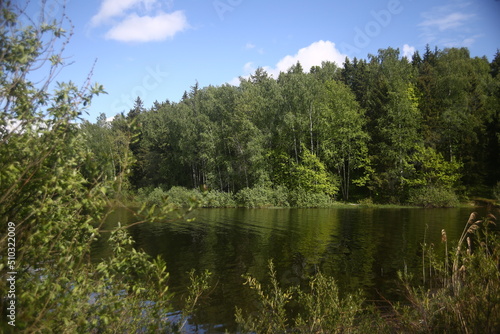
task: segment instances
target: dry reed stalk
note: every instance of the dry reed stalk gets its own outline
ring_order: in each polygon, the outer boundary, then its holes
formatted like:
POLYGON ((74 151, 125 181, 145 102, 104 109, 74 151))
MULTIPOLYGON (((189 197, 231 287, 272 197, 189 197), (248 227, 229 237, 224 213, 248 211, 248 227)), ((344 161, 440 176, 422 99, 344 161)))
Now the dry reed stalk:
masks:
POLYGON ((459 270, 459 262, 461 247, 468 233, 470 233, 476 230, 478 225, 477 225, 479 221, 475 221, 477 216, 477 212, 472 212, 470 215, 466 225, 465 226, 461 236, 458 243, 454 259, 452 270, 452 285, 455 292, 458 292, 459 288, 460 288, 459 283, 459 276, 458 278, 459 270), (471 226, 476 226, 474 228, 471 226))
POLYGON ((448 271, 449 267, 448 258, 448 254, 447 235, 445 229, 442 229, 441 234, 442 237, 441 240, 444 244, 445 242, 445 280, 444 285, 447 286, 448 284, 448 271))
POLYGON ((427 223, 425 228, 424 235, 424 240, 422 246, 422 268, 423 280, 424 286, 426 282, 425 267, 425 261, 426 243, 426 237, 428 226, 428 224, 427 223))

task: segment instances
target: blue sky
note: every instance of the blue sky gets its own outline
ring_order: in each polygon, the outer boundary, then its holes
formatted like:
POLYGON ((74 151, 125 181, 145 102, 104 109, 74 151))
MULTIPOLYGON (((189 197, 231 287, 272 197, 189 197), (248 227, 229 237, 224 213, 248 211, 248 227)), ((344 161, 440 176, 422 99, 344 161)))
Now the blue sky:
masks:
MULTIPOLYGON (((366 58, 368 54, 376 54, 378 49, 390 47, 399 48, 402 54, 411 55, 414 50, 424 51, 426 43, 441 48, 468 46, 472 56, 486 56, 490 61, 500 47, 500 0, 376 0, 330 1, 191 0, 66 0, 66 11, 74 27, 74 34, 64 54, 72 65, 65 68, 56 80, 63 81, 71 80, 79 84, 84 82, 96 59, 92 81, 101 83, 109 93, 95 98, 86 118, 92 121, 102 112, 110 118, 120 112, 128 112, 137 96, 141 97, 148 109, 154 101, 179 101, 183 93, 198 81, 200 87, 230 83, 237 84, 239 76, 245 76, 262 67, 275 76, 300 60, 305 70, 314 65, 320 65, 323 60, 334 61, 341 66, 345 57, 366 58)), ((48 17, 62 13, 61 0, 47 0, 46 9, 48 17)), ((33 0, 30 6, 36 11, 41 0, 33 0)))

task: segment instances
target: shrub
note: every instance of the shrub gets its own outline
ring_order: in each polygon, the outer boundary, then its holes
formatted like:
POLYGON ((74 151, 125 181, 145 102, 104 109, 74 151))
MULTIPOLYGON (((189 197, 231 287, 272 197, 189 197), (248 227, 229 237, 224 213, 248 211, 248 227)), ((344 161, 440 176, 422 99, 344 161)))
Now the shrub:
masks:
POLYGON ((202 207, 213 208, 236 207, 236 201, 231 193, 224 192, 216 190, 212 190, 203 194, 203 197, 201 205, 202 207))
POLYGON ((264 207, 281 207, 288 206, 288 193, 286 188, 284 187, 273 188, 264 186, 256 186, 253 188, 245 188, 239 191, 236 195, 236 199, 238 203, 243 206, 251 208, 264 207))
POLYGON ((175 186, 171 188, 166 192, 167 196, 167 203, 172 205, 176 207, 182 207, 186 208, 194 206, 200 203, 202 195, 198 190, 194 189, 188 189, 183 187, 175 186))
MULTIPOLYGON (((121 147, 120 162, 108 178, 98 167, 98 157, 88 146, 79 124, 93 97, 103 92, 102 86, 88 82, 80 88, 70 82, 58 82, 54 91, 50 92, 48 88, 54 86, 53 78, 63 67, 65 58, 58 47, 64 48, 72 34, 71 24, 64 11, 49 24, 44 0, 36 18, 29 17, 28 6, 3 0, 0 11, 2 52, 0 52, 0 102, 1 106, 0 133, 0 254, 0 291, 8 291, 14 287, 6 280, 7 272, 15 272, 16 293, 2 294, 0 301, 0 333, 129 333, 172 332, 170 327, 174 326, 182 332, 182 324, 172 324, 167 315, 173 309, 165 263, 160 259, 153 260, 141 250, 136 250, 126 229, 131 226, 113 227, 108 243, 113 251, 106 259, 91 260, 95 241, 108 235, 104 226, 113 203, 120 203, 133 159, 128 149, 132 141, 131 122, 125 122, 116 143, 121 147), (15 318, 7 318, 7 306, 17 305, 15 318), (15 251, 15 259, 7 263, 6 250, 15 251), (29 78, 47 78, 34 83, 29 78), (8 129, 9 122, 15 127, 8 129)), ((136 212, 147 221, 160 220, 171 212, 170 208, 161 207, 149 212, 136 212)), ((207 274, 193 281, 190 293, 195 296, 206 290, 207 274)), ((191 311, 197 299, 185 299, 191 311)), ((164 192, 160 188, 153 190, 155 196, 161 198, 164 192)))
POLYGON ((149 205, 157 205, 157 206, 165 204, 167 198, 167 194, 161 187, 157 187, 153 189, 152 190, 148 189, 145 191, 149 190, 149 192, 145 193, 143 191, 138 194, 140 194, 140 198, 144 201, 149 205))
POLYGON ((425 187, 411 190, 408 202, 412 205, 420 206, 428 208, 435 207, 455 207, 459 205, 459 201, 457 196, 453 190, 440 187, 430 187, 425 187))
POLYGON ((303 189, 296 189, 298 190, 291 191, 289 197, 289 201, 291 206, 305 208, 329 207, 332 203, 332 200, 329 195, 323 193, 319 193, 307 191, 303 189))
POLYGON ((269 269, 270 285, 264 288, 261 283, 251 276, 246 276, 246 283, 255 293, 258 309, 250 315, 242 309, 236 308, 236 320, 239 326, 239 332, 246 333, 364 333, 376 330, 380 332, 387 328, 378 314, 371 309, 368 313, 365 308, 364 300, 359 292, 342 297, 334 278, 318 273, 309 278, 308 284, 303 288, 296 286, 284 289, 278 282, 276 272, 272 261, 269 261, 269 269), (300 312, 291 312, 292 307, 300 312))

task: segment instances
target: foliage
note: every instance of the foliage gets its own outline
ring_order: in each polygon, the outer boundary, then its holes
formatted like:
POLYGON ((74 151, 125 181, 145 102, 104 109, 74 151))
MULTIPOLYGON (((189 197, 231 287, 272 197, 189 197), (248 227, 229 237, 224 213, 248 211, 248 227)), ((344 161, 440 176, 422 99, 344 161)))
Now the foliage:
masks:
POLYGON ((119 156, 132 155, 134 159, 127 167, 132 170, 131 188, 156 187, 161 186, 167 189, 178 186, 190 189, 206 188, 226 193, 228 198, 246 188, 252 189, 262 185, 274 189, 281 186, 293 192, 299 189, 345 200, 371 197, 375 202, 408 203, 410 192, 423 187, 467 189, 469 195, 487 196, 489 185, 499 182, 498 164, 499 130, 500 77, 495 69, 498 59, 489 64, 486 58, 471 57, 464 47, 432 51, 428 46, 422 58, 417 52, 411 62, 395 48, 382 49, 362 60, 345 61, 342 70, 329 62, 306 70, 299 62, 274 79, 261 67, 247 79, 241 79, 238 87, 229 85, 200 87, 196 83, 178 103, 167 101, 145 108, 141 103, 129 112, 130 117, 118 117, 109 130, 86 127, 91 137, 87 139, 89 148, 98 158, 113 141, 104 141, 102 147, 95 147, 105 131, 112 139, 127 135, 130 143, 127 151, 125 146, 114 145, 107 163, 99 158, 89 168, 96 168, 100 162, 108 176, 123 170, 119 156), (136 128, 127 129, 119 125, 121 118, 134 120, 136 128))
POLYGON ((170 190, 166 191, 161 187, 157 187, 153 189, 149 188, 142 188, 138 190, 137 200, 150 206, 153 205, 159 206, 166 205, 171 205, 172 207, 185 208, 196 206, 208 208, 236 207, 235 199, 233 198, 232 194, 215 190, 210 190, 202 192, 198 190, 192 190, 182 187, 172 187, 170 190))
POLYGON ((256 294, 258 299, 259 305, 257 309, 257 314, 245 317, 241 309, 236 308, 236 321, 241 327, 240 331, 245 332, 271 333, 286 332, 288 325, 288 320, 286 308, 287 303, 291 300, 293 294, 292 289, 283 290, 279 285, 276 275, 273 262, 269 261, 269 273, 271 281, 271 285, 268 290, 264 290, 260 282, 250 276, 246 276, 246 283, 256 294))
POLYGON ((412 205, 421 206, 426 208, 439 207, 455 207, 459 205, 459 200, 457 196, 453 190, 446 188, 442 186, 427 186, 423 187, 417 188, 410 190, 409 196, 408 203, 412 205))
POLYGON ((173 187, 166 192, 166 200, 165 202, 179 208, 189 208, 198 205, 201 195, 199 191, 195 190, 190 190, 183 187, 173 187))
POLYGON ((460 174, 459 171, 462 166, 462 164, 456 161, 451 161, 451 162, 444 160, 443 156, 434 149, 422 147, 417 147, 415 152, 412 156, 412 160, 416 170, 415 176, 405 182, 413 186, 437 186, 449 188, 456 186, 457 183, 460 178, 460 174))
POLYGON ((291 206, 296 207, 307 208, 328 207, 333 204, 331 197, 324 193, 320 193, 308 191, 304 189, 299 188, 289 192, 289 202, 291 206))
POLYGON ((208 208, 217 208, 236 207, 236 202, 233 195, 229 193, 216 190, 210 190, 203 193, 203 195, 200 206, 208 208))
POLYGON ((302 159, 301 163, 295 166, 292 172, 293 182, 293 189, 301 189, 312 193, 325 194, 332 197, 335 196, 338 191, 338 181, 328 172, 326 167, 316 155, 312 153, 306 148, 302 146, 302 159))
POLYGON ((341 82, 335 81, 330 81, 325 83, 324 100, 322 104, 323 119, 322 130, 322 155, 325 159, 337 172, 340 182, 343 198, 348 201, 351 183, 358 185, 364 185, 363 179, 370 170, 367 144, 369 137, 368 133, 364 129, 366 121, 364 112, 360 107, 349 87, 341 82), (357 179, 352 180, 352 173, 359 170, 363 172, 357 179))
POLYGON ((138 199, 141 201, 146 203, 151 206, 153 205, 160 206, 165 204, 168 196, 167 192, 165 191, 160 187, 157 187, 151 190, 145 188, 141 188, 138 193, 139 194, 138 199))
POLYGON ((279 285, 273 262, 269 261, 269 268, 270 285, 266 288, 261 283, 251 276, 245 276, 246 284, 254 291, 258 305, 256 311, 246 315, 244 310, 236 308, 236 320, 242 333, 350 333, 363 333, 378 327, 380 331, 386 329, 380 319, 374 314, 366 316, 365 309, 362 296, 358 293, 341 297, 338 287, 333 278, 317 273, 309 278, 309 285, 302 289, 297 286, 284 289, 279 285), (364 320, 359 320, 360 316, 364 316, 364 320), (292 307, 296 312, 292 312, 292 307))
MULTIPOLYGON (((399 325, 402 331, 410 333, 422 332, 437 333, 447 332, 460 333, 497 333, 500 329, 500 273, 499 269, 500 243, 498 236, 489 231, 490 225, 494 224, 495 217, 491 215, 483 219, 478 219, 474 212, 465 226, 464 231, 454 250, 450 254, 446 251, 443 263, 438 262, 432 250, 428 252, 429 261, 434 277, 430 284, 435 285, 428 287, 415 287, 410 284, 408 277, 400 275, 410 304, 406 305, 400 305, 395 309, 399 325)), ((446 231, 442 231, 442 241, 447 245, 446 231)))
MULTIPOLYGON (((80 129, 77 123, 95 95, 103 93, 103 86, 90 84, 88 79, 81 89, 70 82, 53 84, 54 75, 64 66, 62 52, 57 46, 65 47, 71 35, 71 25, 63 12, 60 20, 51 23, 33 20, 19 7, 8 1, 2 3, 0 37, 2 48, 0 55, 0 232, 0 248, 5 250, 12 241, 7 238, 7 227, 15 228, 15 260, 7 268, 7 261, 0 262, 0 291, 8 291, 8 272, 16 272, 15 298, 1 298, 2 318, 6 319, 7 304, 16 303, 15 327, 2 322, 1 332, 21 331, 28 333, 105 333, 168 330, 172 325, 167 316, 171 303, 165 262, 160 259, 151 259, 143 252, 135 249, 125 227, 115 227, 108 240, 114 251, 109 258, 91 262, 92 244, 96 239, 105 237, 109 233, 102 228, 110 209, 126 188, 129 170, 135 158, 128 152, 135 135, 130 131, 133 124, 122 119, 109 129, 103 121, 95 127, 85 124, 80 129), (35 84, 31 79, 39 74, 38 69, 46 80, 35 84), (113 159, 106 161, 107 151, 113 159), (104 163, 102 171, 97 165, 104 163), (96 143, 103 138, 102 146, 96 143), (119 129, 123 135, 117 137, 119 129)), ((146 221, 164 221, 171 208, 163 205, 152 210, 144 206, 135 213, 146 221)), ((197 296, 206 287, 193 284, 197 296)))
POLYGON ((253 208, 264 207, 284 207, 288 206, 288 193, 287 189, 281 186, 274 189, 269 187, 261 186, 256 186, 252 188, 245 188, 241 190, 235 195, 237 202, 241 205, 245 207, 253 208))

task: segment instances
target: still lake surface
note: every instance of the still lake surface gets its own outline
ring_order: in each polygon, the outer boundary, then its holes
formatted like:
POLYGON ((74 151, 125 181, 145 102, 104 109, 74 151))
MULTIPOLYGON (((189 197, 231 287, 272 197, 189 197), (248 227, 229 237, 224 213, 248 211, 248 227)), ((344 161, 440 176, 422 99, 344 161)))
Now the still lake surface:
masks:
MULTIPOLYGON (((266 283, 269 259, 273 259, 277 272, 277 277, 284 286, 302 283, 307 276, 319 270, 336 278, 342 292, 351 292, 362 288, 368 300, 381 300, 381 295, 392 300, 398 299, 397 271, 406 271, 421 274, 422 257, 421 244, 426 240, 427 245, 433 243, 438 254, 444 254, 444 246, 441 242, 441 230, 446 229, 450 248, 455 246, 472 210, 484 217, 486 210, 478 208, 435 209, 403 208, 354 208, 313 209, 199 209, 189 214, 189 218, 195 218, 193 222, 179 221, 164 223, 147 223, 134 226, 130 231, 138 246, 154 257, 160 255, 165 259, 170 276, 170 288, 181 298, 189 281, 188 273, 192 268, 199 272, 208 269, 213 275, 213 288, 207 298, 203 299, 199 310, 191 320, 194 330, 201 332, 222 332, 226 329, 233 331, 235 307, 247 309, 253 305, 249 288, 243 285, 242 275, 249 274, 266 283)), ((110 225, 119 222, 123 225, 134 222, 132 216, 125 210, 118 210, 109 217, 110 225)), ((94 256, 101 257, 107 254, 106 242, 97 243, 94 256)))

